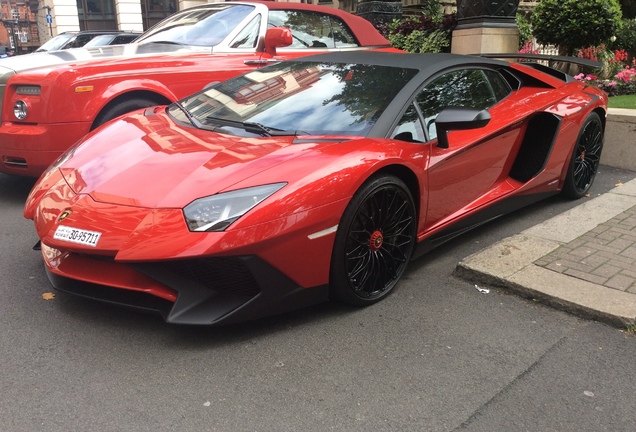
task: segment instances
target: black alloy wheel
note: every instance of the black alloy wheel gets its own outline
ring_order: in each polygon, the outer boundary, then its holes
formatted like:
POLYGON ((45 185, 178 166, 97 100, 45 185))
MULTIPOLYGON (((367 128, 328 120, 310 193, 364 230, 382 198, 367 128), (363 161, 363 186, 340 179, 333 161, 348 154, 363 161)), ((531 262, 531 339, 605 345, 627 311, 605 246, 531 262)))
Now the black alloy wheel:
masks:
POLYGON ((580 133, 575 146, 563 188, 562 193, 565 197, 575 199, 581 198, 587 194, 591 186, 598 171, 603 143, 603 138, 604 132, 601 120, 598 114, 593 112, 586 119, 580 133))
POLYGON ((352 305, 363 306, 377 302, 389 294, 403 274, 412 255, 416 239, 417 218, 414 202, 407 186, 398 178, 388 175, 382 175, 366 182, 354 196, 345 211, 337 232, 332 256, 331 277, 332 295, 339 300, 352 305))

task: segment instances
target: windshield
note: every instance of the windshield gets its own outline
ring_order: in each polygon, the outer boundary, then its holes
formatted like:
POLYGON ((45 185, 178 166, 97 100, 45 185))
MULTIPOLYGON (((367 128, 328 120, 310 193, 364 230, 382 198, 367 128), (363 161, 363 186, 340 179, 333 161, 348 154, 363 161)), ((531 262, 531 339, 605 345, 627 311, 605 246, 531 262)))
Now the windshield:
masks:
POLYGON ((142 35, 136 42, 140 43, 165 42, 197 46, 213 46, 218 44, 254 10, 254 6, 246 5, 234 5, 220 2, 217 7, 188 10, 176 14, 166 19, 142 35))
POLYGON ((268 135, 324 135, 365 136, 394 97, 417 72, 416 70, 385 66, 299 62, 284 62, 279 64, 247 73, 214 86, 171 106, 168 112, 177 120, 204 128, 237 135, 255 134, 268 135))
POLYGON ((61 34, 49 40, 41 46, 36 50, 37 52, 46 51, 51 51, 58 50, 68 41, 76 35, 74 34, 61 34))

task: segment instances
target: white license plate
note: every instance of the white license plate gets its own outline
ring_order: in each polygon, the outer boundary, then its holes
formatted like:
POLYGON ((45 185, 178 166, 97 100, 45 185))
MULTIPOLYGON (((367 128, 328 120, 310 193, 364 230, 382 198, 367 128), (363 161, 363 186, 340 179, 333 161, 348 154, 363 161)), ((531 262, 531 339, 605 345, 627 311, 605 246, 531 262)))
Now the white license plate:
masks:
POLYGON ((102 234, 101 232, 98 232, 68 227, 69 226, 59 225, 54 234, 54 239, 95 247, 97 244, 102 234))

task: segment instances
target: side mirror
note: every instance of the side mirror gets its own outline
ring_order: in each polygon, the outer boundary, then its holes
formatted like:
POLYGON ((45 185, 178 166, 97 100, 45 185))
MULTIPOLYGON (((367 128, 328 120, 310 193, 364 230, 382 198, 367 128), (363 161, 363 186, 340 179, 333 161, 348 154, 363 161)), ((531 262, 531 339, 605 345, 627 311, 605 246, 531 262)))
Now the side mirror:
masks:
POLYGON ((472 108, 450 107, 445 109, 439 114, 435 120, 438 141, 436 147, 448 149, 449 145, 447 133, 452 130, 466 130, 480 128, 486 126, 489 122, 491 117, 487 110, 481 110, 472 108))
POLYGON ((293 41, 292 37, 292 33, 290 29, 286 27, 274 27, 267 30, 265 37, 265 52, 272 56, 276 56, 276 49, 280 47, 285 47, 291 45, 293 41))

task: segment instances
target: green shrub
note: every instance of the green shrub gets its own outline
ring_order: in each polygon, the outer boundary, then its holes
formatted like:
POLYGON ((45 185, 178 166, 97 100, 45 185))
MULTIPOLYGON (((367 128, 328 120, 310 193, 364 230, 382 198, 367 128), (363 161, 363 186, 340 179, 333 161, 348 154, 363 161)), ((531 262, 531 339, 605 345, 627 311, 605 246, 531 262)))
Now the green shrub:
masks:
POLYGON ((590 46, 595 46, 608 41, 615 35, 621 24, 621 10, 618 0, 541 0, 535 8, 532 15, 533 34, 541 44, 551 44, 559 46, 562 54, 572 55, 575 49, 590 46))
POLYGON ((531 42, 533 37, 532 30, 532 26, 530 21, 526 17, 526 16, 520 13, 517 13, 516 18, 516 23, 519 28, 519 49, 523 48, 527 43, 531 42))
POLYGON ((392 45, 397 48, 410 52, 416 53, 431 52, 446 52, 450 51, 451 34, 456 24, 456 18, 455 14, 446 15, 444 16, 440 14, 436 17, 428 17, 424 15, 417 17, 409 17, 398 20, 394 20, 384 31, 392 45))

